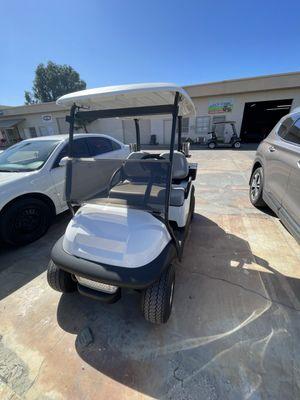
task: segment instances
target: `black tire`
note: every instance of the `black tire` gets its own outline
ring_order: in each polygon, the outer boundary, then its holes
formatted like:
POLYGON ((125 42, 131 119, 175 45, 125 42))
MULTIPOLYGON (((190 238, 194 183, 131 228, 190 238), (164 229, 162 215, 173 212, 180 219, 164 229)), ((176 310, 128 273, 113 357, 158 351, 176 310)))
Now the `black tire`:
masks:
POLYGON ((144 290, 142 300, 142 308, 143 314, 146 320, 152 323, 157 324, 162 324, 167 322, 170 316, 171 311, 172 307, 174 290, 175 280, 175 270, 173 265, 170 265, 163 273, 158 281, 154 283, 149 287, 144 290))
POLYGON ((256 169, 255 169, 251 177, 250 182, 249 197, 251 202, 255 207, 260 208, 266 207, 266 203, 263 199, 263 190, 264 178, 263 169, 264 168, 260 167, 256 169))
POLYGON ((215 142, 211 142, 208 144, 208 148, 210 149, 214 149, 216 147, 216 143, 215 142))
POLYGON ((3 241, 12 245, 24 245, 32 242, 38 239, 46 233, 51 223, 52 210, 45 202, 39 199, 31 198, 24 198, 15 201, 6 208, 5 208, 0 217, 0 235, 3 241))
POLYGON ((232 145, 233 148, 238 149, 241 147, 241 142, 238 141, 236 142, 232 145))
POLYGON ((71 274, 61 269, 54 264, 52 260, 51 260, 48 265, 47 274, 47 280, 50 287, 55 290, 64 293, 73 292, 77 289, 77 285, 75 281, 72 279, 71 274))

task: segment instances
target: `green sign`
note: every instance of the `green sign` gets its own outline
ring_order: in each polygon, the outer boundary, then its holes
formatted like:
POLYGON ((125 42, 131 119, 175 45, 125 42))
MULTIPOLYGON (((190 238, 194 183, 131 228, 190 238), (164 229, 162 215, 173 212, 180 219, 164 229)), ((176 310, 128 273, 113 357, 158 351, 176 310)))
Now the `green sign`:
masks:
POLYGON ((209 114, 220 114, 224 113, 231 112, 233 108, 233 104, 232 101, 224 101, 222 102, 217 102, 209 104, 208 111, 209 114))

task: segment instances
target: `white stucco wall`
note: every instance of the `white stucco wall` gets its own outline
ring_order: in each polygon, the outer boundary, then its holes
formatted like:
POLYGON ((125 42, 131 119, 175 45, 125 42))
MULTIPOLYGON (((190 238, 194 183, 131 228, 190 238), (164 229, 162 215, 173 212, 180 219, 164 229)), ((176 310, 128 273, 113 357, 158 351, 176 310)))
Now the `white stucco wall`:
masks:
MULTIPOLYGON (((210 122, 214 115, 225 115, 227 120, 235 120, 238 133, 240 133, 244 110, 245 103, 273 100, 293 99, 292 108, 300 107, 300 86, 298 81, 300 73, 274 77, 261 77, 242 80, 219 82, 211 84, 189 86, 185 88, 191 96, 195 104, 197 116, 209 116, 208 111, 209 104, 217 102, 231 101, 233 105, 232 111, 227 113, 210 115, 210 122), (286 84, 285 88, 278 88, 286 84), (274 89, 270 90, 273 84, 274 89)), ((59 127, 56 119, 61 118, 63 120, 68 113, 68 109, 62 109, 54 103, 46 103, 29 106, 12 107, 8 109, 1 110, 0 120, 5 119, 25 119, 18 124, 18 129, 22 138, 29 138, 29 128, 34 126, 38 135, 49 133, 47 134, 67 133, 68 129, 68 124, 61 122, 59 127), (43 115, 49 115, 52 117, 51 121, 43 121, 43 115)), ((122 141, 124 141, 125 136, 124 131, 124 123, 119 119, 104 119, 95 121, 87 126, 88 132, 95 132, 109 134, 122 141)), ((158 143, 163 144, 169 142, 170 134, 170 122, 165 122, 171 118, 167 116, 163 118, 153 118, 151 121, 148 144, 150 141, 150 134, 156 134, 158 143)), ((189 120, 189 132, 182 135, 195 139, 200 136, 196 131, 196 118, 192 116, 189 120)), ((82 129, 76 132, 83 131, 82 129)))
MULTIPOLYGON (((257 92, 236 94, 232 95, 220 96, 213 96, 202 98, 193 98, 196 109, 197 116, 208 116, 208 107, 210 103, 231 100, 233 104, 232 112, 221 114, 214 114, 217 115, 225 115, 227 120, 232 120, 236 121, 236 125, 238 133, 240 132, 243 116, 245 103, 250 102, 274 100, 293 99, 292 109, 300 105, 300 89, 296 88, 294 89, 276 90, 257 92)), ((191 137, 196 137, 195 133, 192 128, 189 135, 191 137)), ((191 118, 190 121, 190 125, 194 126, 195 119, 191 118)))

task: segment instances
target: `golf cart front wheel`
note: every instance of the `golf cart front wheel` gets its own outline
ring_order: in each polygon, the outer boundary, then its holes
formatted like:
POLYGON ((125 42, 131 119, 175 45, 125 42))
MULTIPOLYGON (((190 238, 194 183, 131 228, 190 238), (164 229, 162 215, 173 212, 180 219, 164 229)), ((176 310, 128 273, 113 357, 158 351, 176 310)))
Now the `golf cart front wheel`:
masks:
POLYGON ((233 148, 237 149, 241 147, 241 142, 238 141, 233 144, 233 148))
POLYGON ((71 292, 75 291, 77 287, 76 283, 72 278, 71 274, 61 269, 51 260, 48 265, 47 274, 47 280, 50 287, 55 290, 64 293, 71 292))
POLYGON ((209 149, 214 149, 216 147, 216 143, 214 142, 210 142, 208 145, 209 149))
POLYGON ((163 273, 158 280, 149 287, 145 289, 143 293, 142 304, 142 309, 145 319, 150 322, 156 324, 162 324, 167 322, 171 313, 174 292, 175 280, 175 270, 173 265, 170 265, 163 273))

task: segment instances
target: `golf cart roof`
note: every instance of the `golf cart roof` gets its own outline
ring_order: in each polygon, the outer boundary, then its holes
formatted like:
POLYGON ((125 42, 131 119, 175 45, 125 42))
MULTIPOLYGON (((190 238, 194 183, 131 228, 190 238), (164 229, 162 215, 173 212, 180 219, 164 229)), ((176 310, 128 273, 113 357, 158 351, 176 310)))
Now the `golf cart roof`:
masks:
POLYGON ((56 102, 58 105, 71 106, 75 103, 77 106, 87 108, 91 110, 98 110, 117 109, 133 107, 139 107, 161 105, 169 105, 174 103, 174 97, 176 92, 180 93, 179 110, 179 115, 184 116, 195 115, 195 107, 190 97, 183 88, 171 83, 145 83, 141 84, 135 84, 111 86, 97 88, 84 90, 67 94, 59 98, 56 102))

